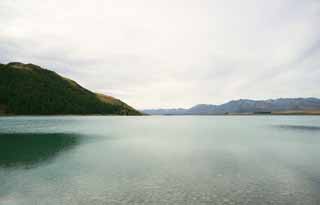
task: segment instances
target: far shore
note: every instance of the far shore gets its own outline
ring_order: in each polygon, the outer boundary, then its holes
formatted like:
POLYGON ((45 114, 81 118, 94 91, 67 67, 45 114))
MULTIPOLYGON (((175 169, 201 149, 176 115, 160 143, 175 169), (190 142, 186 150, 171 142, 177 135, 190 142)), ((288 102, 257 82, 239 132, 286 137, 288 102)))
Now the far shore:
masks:
MULTIPOLYGON (((171 114, 153 115, 147 114, 139 115, 142 116, 286 116, 290 115, 295 116, 316 116, 320 115, 320 110, 312 110, 308 111, 287 111, 267 112, 262 112, 242 113, 231 113, 211 114, 171 114)), ((19 115, 3 113, 0 113, 0 117, 21 117, 25 116, 27 117, 31 116, 36 117, 40 117, 69 116, 76 116, 80 117, 85 116, 140 116, 138 115, 116 115, 96 114, 58 114, 40 115, 34 114, 36 115, 19 115)))

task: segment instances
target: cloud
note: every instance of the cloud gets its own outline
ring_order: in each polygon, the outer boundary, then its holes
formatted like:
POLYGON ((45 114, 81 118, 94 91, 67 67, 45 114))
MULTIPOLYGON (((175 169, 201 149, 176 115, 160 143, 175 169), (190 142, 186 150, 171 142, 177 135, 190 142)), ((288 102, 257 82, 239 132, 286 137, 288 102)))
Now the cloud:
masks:
POLYGON ((320 2, 316 0, 272 0, 268 1, 258 0, 247 0, 243 1, 233 0, 221 1, 215 0, 108 0, 104 1, 58 0, 52 1, 30 0, 26 1, 2 0, 0 4, 0 61, 4 63, 11 61, 31 62, 51 69, 76 80, 81 84, 90 89, 115 96, 138 108, 171 107, 189 107, 198 103, 221 103, 228 100, 242 98, 267 99, 265 98, 311 96, 320 97, 320 74, 319 69, 320 43, 320 2))

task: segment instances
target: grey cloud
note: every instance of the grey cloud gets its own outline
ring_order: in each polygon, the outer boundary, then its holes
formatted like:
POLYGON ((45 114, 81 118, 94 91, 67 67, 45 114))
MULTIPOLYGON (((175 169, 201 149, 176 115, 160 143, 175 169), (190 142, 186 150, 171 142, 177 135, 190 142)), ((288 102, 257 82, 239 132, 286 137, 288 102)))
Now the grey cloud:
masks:
POLYGON ((319 88, 319 70, 320 2, 316 0, 279 0, 247 0, 243 1, 233 0, 222 1, 214 0, 108 0, 104 1, 52 0, 47 1, 35 0, 24 1, 1 0, 0 8, 0 62, 18 61, 31 62, 46 67, 75 80, 90 89, 118 97, 138 108, 169 107, 189 107, 198 103, 207 103, 218 104, 228 100, 240 98, 266 98, 311 96, 320 97, 319 88))

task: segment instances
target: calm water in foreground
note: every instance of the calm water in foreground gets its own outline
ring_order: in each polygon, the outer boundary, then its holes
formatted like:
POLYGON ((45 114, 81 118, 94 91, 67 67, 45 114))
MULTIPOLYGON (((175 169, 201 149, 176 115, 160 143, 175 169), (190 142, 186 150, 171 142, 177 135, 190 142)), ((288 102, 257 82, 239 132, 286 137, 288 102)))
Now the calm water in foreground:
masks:
POLYGON ((163 117, 157 116, 133 117, 80 117, 0 117, 0 204, 8 205, 17 204, 43 205, 72 204, 231 204, 291 204, 316 205, 320 203, 320 117, 292 116, 192 116, 163 117))

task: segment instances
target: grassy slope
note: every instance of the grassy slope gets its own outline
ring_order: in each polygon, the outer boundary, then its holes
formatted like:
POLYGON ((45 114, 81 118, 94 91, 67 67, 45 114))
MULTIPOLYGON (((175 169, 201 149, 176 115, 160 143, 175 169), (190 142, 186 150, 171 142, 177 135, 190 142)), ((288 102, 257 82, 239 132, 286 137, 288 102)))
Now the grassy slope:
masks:
POLYGON ((141 113, 119 100, 112 97, 94 93, 82 87, 75 82, 59 75, 52 71, 44 69, 38 66, 32 64, 10 63, 6 65, 0 64, 0 113, 23 115, 43 115, 66 114, 101 114, 124 115, 140 115, 141 113))

